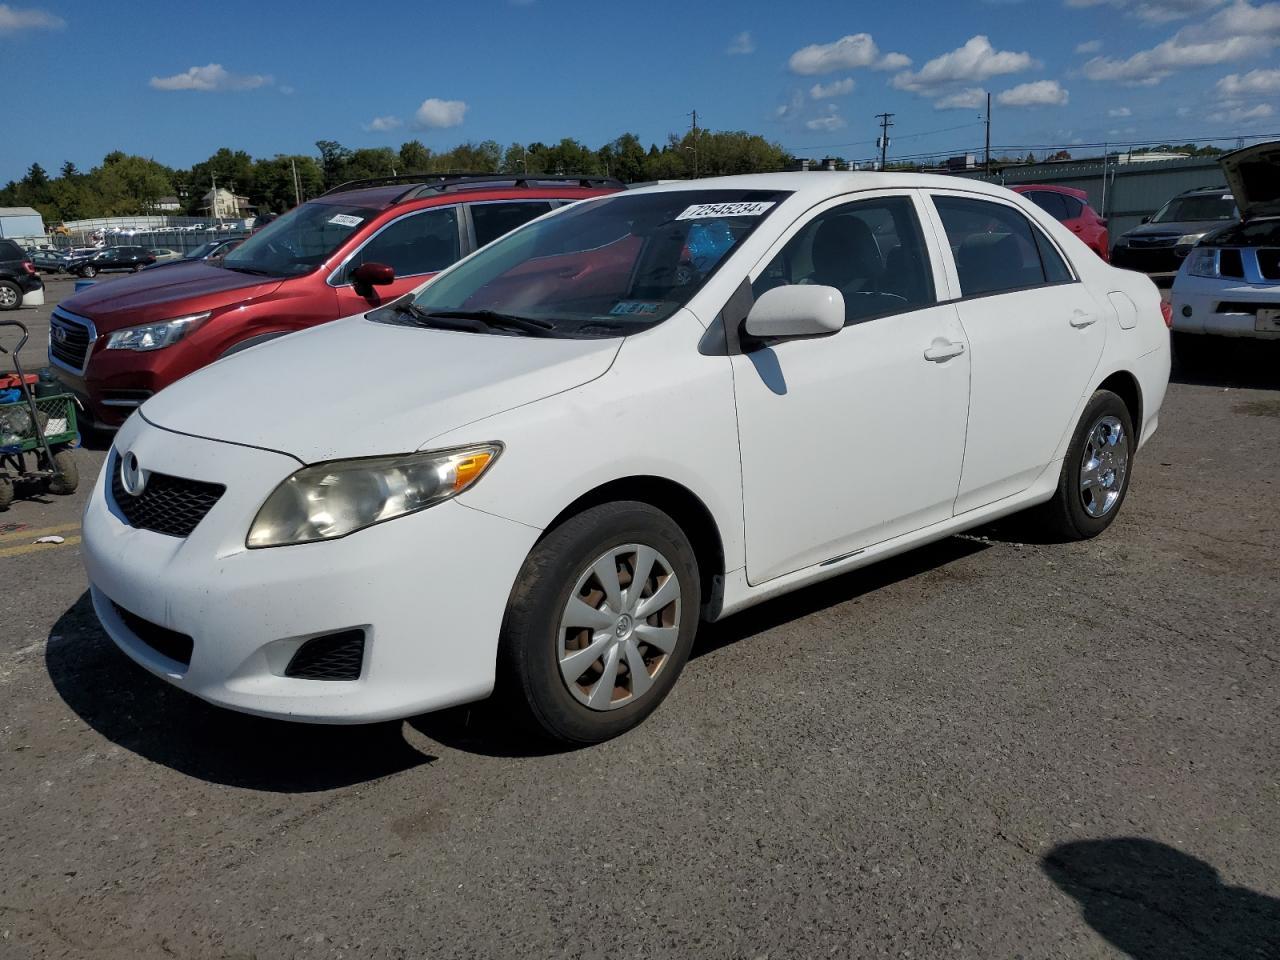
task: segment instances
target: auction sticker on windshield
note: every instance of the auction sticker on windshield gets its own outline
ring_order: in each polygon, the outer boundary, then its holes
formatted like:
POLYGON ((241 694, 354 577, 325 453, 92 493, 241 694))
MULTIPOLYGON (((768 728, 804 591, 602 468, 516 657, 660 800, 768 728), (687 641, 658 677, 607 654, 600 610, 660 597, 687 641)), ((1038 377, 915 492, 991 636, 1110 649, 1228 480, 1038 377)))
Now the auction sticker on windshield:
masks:
POLYGON ((716 217, 761 216, 774 205, 775 201, 764 201, 762 202, 732 202, 697 204, 690 206, 677 216, 675 220, 684 220, 716 217))
POLYGON ((355 227, 360 225, 362 218, 346 214, 337 214, 330 218, 329 223, 349 227, 355 227))

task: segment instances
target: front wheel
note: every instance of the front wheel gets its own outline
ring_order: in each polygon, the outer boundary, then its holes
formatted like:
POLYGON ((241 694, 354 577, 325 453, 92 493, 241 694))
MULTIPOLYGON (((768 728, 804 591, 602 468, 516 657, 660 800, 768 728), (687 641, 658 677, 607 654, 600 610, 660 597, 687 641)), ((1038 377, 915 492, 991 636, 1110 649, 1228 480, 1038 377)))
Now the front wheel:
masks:
POLYGON ((669 516, 646 503, 616 502, 590 508, 554 529, 531 551, 513 589, 502 627, 499 654, 499 688, 551 738, 574 744, 596 743, 616 736, 642 722, 670 692, 688 657, 699 620, 700 584, 695 556, 687 537, 669 516))
POLYGON ((94 278, 97 274, 97 268, 93 266, 85 266, 80 269, 79 275, 84 278, 94 278))
POLYGON ((22 302, 22 291, 16 284, 9 281, 0 281, 0 310, 12 310, 18 308, 22 302))
POLYGON ((1097 536, 1113 522, 1127 494, 1137 442, 1128 408, 1119 396, 1107 390, 1097 390, 1089 401, 1074 434, 1063 463, 1058 486, 1053 498, 1042 509, 1042 519, 1051 531, 1066 540, 1081 540, 1097 536))

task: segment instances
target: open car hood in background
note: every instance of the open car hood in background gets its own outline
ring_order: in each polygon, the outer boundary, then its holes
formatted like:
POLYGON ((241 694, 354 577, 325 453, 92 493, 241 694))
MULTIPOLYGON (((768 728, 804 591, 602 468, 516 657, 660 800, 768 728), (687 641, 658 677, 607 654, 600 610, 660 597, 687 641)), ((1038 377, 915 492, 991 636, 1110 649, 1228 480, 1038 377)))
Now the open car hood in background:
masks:
POLYGON ((1280 215, 1280 141, 1270 141, 1231 152, 1220 157, 1219 161, 1243 219, 1248 220, 1259 217, 1280 215))

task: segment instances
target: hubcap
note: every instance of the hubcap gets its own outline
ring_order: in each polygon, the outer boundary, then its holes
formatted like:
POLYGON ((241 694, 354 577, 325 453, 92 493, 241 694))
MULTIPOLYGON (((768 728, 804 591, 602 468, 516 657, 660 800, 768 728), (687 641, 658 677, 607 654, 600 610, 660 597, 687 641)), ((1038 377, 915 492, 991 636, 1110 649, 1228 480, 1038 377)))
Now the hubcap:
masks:
POLYGON ((1099 518, 1113 510, 1123 492, 1127 474, 1129 451, 1128 437, 1119 418, 1106 416, 1096 422, 1088 433, 1083 454, 1080 475, 1080 493, 1082 505, 1089 516, 1099 518))
POLYGON ((579 576, 562 616, 558 634, 557 655, 561 674, 572 696, 589 708, 603 711, 624 707, 647 693, 669 660, 679 638, 681 599, 679 581, 669 561, 658 551, 643 544, 626 544, 614 548, 595 559, 579 576))
POLYGON ((11 289, 7 287, 0 287, 0 305, 6 306, 13 306, 17 301, 17 294, 11 289))

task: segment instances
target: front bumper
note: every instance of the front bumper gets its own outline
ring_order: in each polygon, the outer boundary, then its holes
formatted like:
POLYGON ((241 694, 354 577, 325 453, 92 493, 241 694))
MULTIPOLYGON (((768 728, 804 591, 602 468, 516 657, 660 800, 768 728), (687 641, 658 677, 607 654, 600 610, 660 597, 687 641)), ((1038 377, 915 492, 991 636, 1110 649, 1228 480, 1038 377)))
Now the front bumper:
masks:
POLYGON ((1177 276, 1171 294, 1173 332, 1274 340, 1280 338, 1280 329, 1258 329, 1258 309, 1280 309, 1280 284, 1252 284, 1243 281, 1193 277, 1184 272, 1177 276))
POLYGON ((108 473, 117 462, 113 451, 89 499, 83 522, 83 553, 95 609, 105 630, 127 655, 159 677, 210 702, 247 713, 311 722, 360 723, 407 716, 485 697, 493 688, 498 634, 512 584, 539 531, 450 501, 334 541, 250 551, 243 544, 250 523, 269 492, 300 465, 282 454, 176 434, 151 425, 140 415, 132 417, 117 436, 114 450, 133 452, 146 469, 224 484, 227 490, 187 539, 180 539, 128 526, 113 499, 108 473), (302 680, 283 675, 290 658, 308 638, 354 628, 365 631, 364 660, 358 680, 302 680), (191 637, 189 665, 171 659, 128 626, 115 605, 153 624, 191 637))

